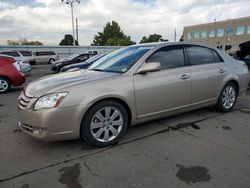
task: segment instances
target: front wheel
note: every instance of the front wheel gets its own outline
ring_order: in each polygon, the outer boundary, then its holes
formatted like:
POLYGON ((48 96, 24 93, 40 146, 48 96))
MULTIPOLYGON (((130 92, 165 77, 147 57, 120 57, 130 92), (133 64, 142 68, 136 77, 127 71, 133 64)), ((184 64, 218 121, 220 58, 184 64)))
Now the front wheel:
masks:
POLYGON ((128 126, 128 117, 127 112, 123 105, 115 101, 104 101, 96 104, 88 110, 82 122, 81 129, 82 136, 87 143, 94 145, 98 147, 106 147, 117 143, 124 133, 125 133, 128 126))
POLYGON ((237 91, 236 86, 232 83, 228 82, 224 87, 220 95, 218 102, 216 106, 219 111, 224 112, 228 112, 232 110, 236 103, 237 99, 237 91))

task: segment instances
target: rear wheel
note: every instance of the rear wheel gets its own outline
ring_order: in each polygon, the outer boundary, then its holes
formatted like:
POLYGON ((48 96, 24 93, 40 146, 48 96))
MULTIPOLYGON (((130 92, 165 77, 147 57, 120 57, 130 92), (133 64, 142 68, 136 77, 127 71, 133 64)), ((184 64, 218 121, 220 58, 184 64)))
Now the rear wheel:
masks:
POLYGON ((56 61, 54 60, 56 59, 49 59, 49 62, 47 63, 51 64, 56 61))
POLYGON ((82 136, 87 143, 94 145, 98 147, 104 147, 112 145, 118 142, 122 135, 125 133, 128 126, 128 117, 127 112, 123 105, 115 101, 104 101, 99 103, 98 103, 89 109, 86 114, 84 118, 81 126, 81 130, 82 136))
POLYGON ((4 93, 10 90, 11 86, 10 82, 7 78, 3 77, 0 77, 0 93, 4 93))
POLYGON ((228 82, 224 87, 220 95, 218 102, 216 106, 219 111, 224 112, 228 112, 232 110, 236 103, 237 99, 237 90, 235 84, 228 82))

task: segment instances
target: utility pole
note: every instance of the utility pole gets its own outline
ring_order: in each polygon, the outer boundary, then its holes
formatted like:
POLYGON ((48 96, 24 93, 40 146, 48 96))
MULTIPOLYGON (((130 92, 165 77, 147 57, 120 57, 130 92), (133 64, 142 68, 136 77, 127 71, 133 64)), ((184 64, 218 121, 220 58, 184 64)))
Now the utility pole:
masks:
POLYGON ((70 5, 71 9, 72 24, 73 39, 73 44, 75 47, 75 33, 74 24, 74 20, 73 5, 74 3, 78 3, 79 5, 80 1, 81 0, 61 0, 63 4, 63 2, 64 2, 69 5, 70 5))
POLYGON ((78 34, 78 19, 76 17, 76 39, 79 45, 78 34))
POLYGON ((175 27, 174 36, 174 42, 176 42, 176 29, 175 27))

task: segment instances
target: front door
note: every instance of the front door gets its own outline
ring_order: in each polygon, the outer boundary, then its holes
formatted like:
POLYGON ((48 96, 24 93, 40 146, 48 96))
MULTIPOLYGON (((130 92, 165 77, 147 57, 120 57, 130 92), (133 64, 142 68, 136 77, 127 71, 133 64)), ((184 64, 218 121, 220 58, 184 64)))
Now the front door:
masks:
POLYGON ((156 62, 161 62, 161 70, 157 72, 153 72, 144 74, 134 74, 134 83, 136 102, 137 117, 140 118, 158 114, 164 114, 170 111, 175 110, 179 108, 189 106, 191 102, 191 84, 190 67, 186 65, 183 51, 183 47, 179 45, 174 45, 161 48, 154 53, 147 59, 145 63, 156 62))

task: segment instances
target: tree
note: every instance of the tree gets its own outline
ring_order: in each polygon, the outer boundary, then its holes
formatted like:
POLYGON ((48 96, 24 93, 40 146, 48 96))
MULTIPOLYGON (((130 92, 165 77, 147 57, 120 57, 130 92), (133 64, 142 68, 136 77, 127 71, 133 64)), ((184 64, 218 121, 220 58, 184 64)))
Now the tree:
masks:
POLYGON ((7 44, 10 45, 43 45, 43 43, 39 41, 29 41, 26 39, 20 39, 18 40, 7 40, 7 44))
POLYGON ((147 36, 149 37, 143 36, 140 42, 141 43, 156 42, 166 42, 164 41, 168 42, 168 40, 167 39, 163 39, 161 35, 157 34, 150 34, 152 35, 147 36))
POLYGON ((135 44, 135 42, 131 40, 130 36, 125 35, 121 29, 118 23, 114 21, 110 22, 106 23, 106 24, 102 32, 98 32, 94 37, 93 43, 90 45, 97 46, 126 46, 130 45, 135 44))
MULTIPOLYGON (((59 45, 64 46, 73 46, 73 36, 70 34, 66 34, 59 44, 59 45)), ((79 41, 75 40, 75 45, 78 46, 79 46, 78 42, 79 41)))

